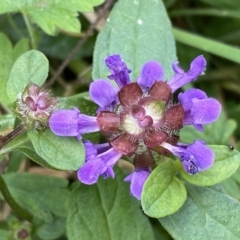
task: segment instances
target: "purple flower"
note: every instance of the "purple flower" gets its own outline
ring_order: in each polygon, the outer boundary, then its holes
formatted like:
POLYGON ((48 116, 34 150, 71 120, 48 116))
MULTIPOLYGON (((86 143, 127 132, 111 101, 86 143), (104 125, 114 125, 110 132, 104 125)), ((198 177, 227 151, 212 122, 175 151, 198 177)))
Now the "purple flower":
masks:
POLYGON ((193 124, 198 131, 203 131, 202 123, 203 124, 209 124, 217 120, 219 117, 221 110, 221 106, 219 102, 215 99, 213 98, 208 98, 206 94, 202 91, 198 89, 190 89, 185 92, 178 95, 178 99, 179 101, 182 105, 185 113, 184 118, 183 124, 186 125, 193 124))
POLYGON ((71 109, 73 110, 59 110, 53 113, 50 118, 49 121, 49 126, 53 133, 59 136, 76 136, 80 141, 81 139, 81 135, 85 133, 87 133, 99 131, 99 127, 95 117, 87 116, 89 115, 80 114, 80 111, 76 108, 71 109))
POLYGON ((85 148, 86 156, 85 164, 78 170, 78 177, 80 181, 86 184, 90 185, 96 183, 100 175, 101 175, 105 178, 109 177, 114 178, 114 174, 113 167, 120 158, 121 158, 122 154, 113 148, 108 144, 99 144, 95 145, 93 144, 89 141, 88 141, 84 143, 85 148))
POLYGON ((99 131, 108 139, 109 143, 105 144, 94 144, 89 141, 84 143, 86 155, 85 163, 78 171, 78 177, 80 181, 86 184, 95 184, 101 175, 103 178, 114 177, 113 167, 116 163, 123 155, 131 161, 135 167, 135 171, 125 178, 125 181, 130 181, 131 194, 140 200, 143 186, 151 171, 151 168, 155 166, 155 161, 152 151, 162 155, 168 155, 169 151, 180 159, 184 169, 187 173, 192 174, 208 169, 213 164, 214 158, 214 152, 201 141, 195 141, 191 144, 186 144, 178 143, 180 129, 187 124, 193 124, 198 130, 202 130, 202 124, 208 124, 216 120, 219 116, 221 107, 217 100, 210 98, 203 92, 197 89, 188 90, 184 93, 179 94, 178 98, 179 102, 173 104, 173 93, 184 85, 194 80, 205 71, 206 62, 203 56, 199 56, 192 61, 189 71, 185 72, 175 63, 172 65, 175 74, 169 81, 165 82, 163 69, 159 63, 155 61, 150 61, 144 64, 142 68, 139 76, 135 82, 130 82, 129 70, 119 55, 111 55, 104 60, 111 73, 108 78, 115 80, 119 88, 114 87, 108 80, 100 79, 91 83, 89 93, 91 98, 99 107, 96 118, 82 114, 75 108, 72 110, 59 110, 52 115, 49 122, 51 129, 55 134, 63 136, 76 136, 80 139, 82 134, 99 131))
POLYGON ((203 141, 196 140, 191 144, 184 144, 178 143, 178 146, 173 146, 168 143, 163 143, 161 146, 169 150, 173 154, 179 158, 182 163, 183 167, 186 172, 190 174, 194 174, 200 171, 203 171, 211 167, 214 161, 214 152, 208 147, 203 143, 203 141))
POLYGON ((108 78, 115 81, 119 87, 120 88, 124 86, 129 83, 130 83, 130 79, 129 74, 132 71, 128 69, 126 65, 122 60, 120 56, 120 55, 115 54, 117 55, 112 55, 108 56, 105 60, 105 63, 109 69, 111 73, 112 74, 108 76, 108 78))
POLYGON ((127 176, 124 180, 125 181, 129 181, 131 182, 130 187, 131 194, 135 197, 140 200, 141 198, 141 197, 143 186, 145 182, 150 174, 150 169, 148 168, 136 168, 134 172, 127 176))

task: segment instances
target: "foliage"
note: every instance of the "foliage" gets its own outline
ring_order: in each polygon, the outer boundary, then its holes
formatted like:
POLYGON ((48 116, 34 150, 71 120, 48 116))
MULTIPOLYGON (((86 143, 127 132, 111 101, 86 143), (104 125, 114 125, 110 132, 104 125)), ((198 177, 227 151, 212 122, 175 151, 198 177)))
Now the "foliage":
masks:
MULTIPOLYGON (((239 199, 240 195, 239 117, 240 109, 239 103, 240 51, 237 47, 240 42, 239 23, 240 4, 234 0, 228 1, 200 0, 202 1, 181 0, 123 0, 113 1, 104 25, 97 25, 96 29, 77 52, 75 58, 69 54, 70 50, 85 37, 90 28, 94 27, 88 20, 92 21, 85 12, 94 11, 93 7, 103 4, 104 0, 61 0, 18 0, 0 0, 0 103, 0 173, 5 185, 0 183, 1 202, 7 201, 14 210, 12 203, 16 202, 19 212, 26 210, 33 217, 30 222, 24 220, 14 211, 8 212, 1 203, 3 215, 0 222, 0 239, 67 239, 73 240, 78 239, 166 239, 240 239, 239 199), (101 179, 93 186, 85 185, 76 180, 76 171, 84 164, 86 156, 83 141, 73 137, 62 137, 54 135, 49 129, 26 129, 6 144, 2 140, 22 123, 16 110, 16 102, 29 84, 35 84, 51 90, 53 96, 57 96, 59 109, 79 108, 82 114, 95 115, 98 107, 89 99, 88 88, 91 80, 107 79, 109 72, 103 61, 109 54, 120 54, 132 71, 130 77, 132 82, 138 77, 142 65, 149 60, 156 60, 163 66, 165 75, 163 80, 169 80, 173 75, 171 64, 178 59, 182 68, 187 68, 194 57, 202 53, 207 60, 206 74, 200 77, 198 81, 188 84, 184 89, 193 87, 202 89, 222 103, 222 114, 216 123, 205 126, 203 132, 197 131, 191 126, 184 127, 180 134, 181 141, 189 143, 197 139, 203 140, 214 152, 216 158, 212 167, 195 175, 190 175, 185 172, 180 161, 171 156, 165 157, 157 157, 158 164, 145 182, 140 202, 130 195, 129 183, 123 181, 124 177, 133 169, 121 159, 115 169, 115 179, 101 179), (62 74, 52 79, 64 59, 68 61, 62 74), (28 235, 23 238, 19 238, 23 232, 28 235), (78 11, 84 14, 78 17, 78 11)), ((103 143, 105 139, 97 133, 83 135, 83 140, 89 139, 94 143, 103 143)), ((95 17, 105 11, 104 5, 96 8, 95 17)))

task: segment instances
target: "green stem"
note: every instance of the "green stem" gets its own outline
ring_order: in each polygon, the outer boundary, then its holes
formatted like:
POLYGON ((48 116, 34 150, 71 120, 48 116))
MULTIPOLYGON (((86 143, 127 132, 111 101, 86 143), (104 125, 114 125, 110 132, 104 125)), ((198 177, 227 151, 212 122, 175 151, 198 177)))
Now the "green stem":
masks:
POLYGON ((29 33, 30 38, 31 46, 33 49, 36 49, 36 41, 34 36, 33 29, 31 23, 28 18, 24 13, 22 13, 23 17, 29 33))
POLYGON ((10 206, 12 209, 16 214, 19 217, 30 222, 32 221, 33 217, 31 213, 30 213, 25 209, 24 209, 15 201, 10 192, 1 174, 0 175, 0 191, 1 191, 3 196, 6 201, 10 206))

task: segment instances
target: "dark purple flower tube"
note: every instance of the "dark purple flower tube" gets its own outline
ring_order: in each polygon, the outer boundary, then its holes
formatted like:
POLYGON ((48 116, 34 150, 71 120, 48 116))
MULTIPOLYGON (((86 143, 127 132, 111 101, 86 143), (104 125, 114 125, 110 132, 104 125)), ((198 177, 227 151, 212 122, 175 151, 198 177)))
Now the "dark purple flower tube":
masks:
POLYGON ((174 155, 179 158, 182 163, 184 170, 190 174, 194 174, 200 171, 203 171, 211 167, 214 161, 214 152, 201 141, 200 140, 196 140, 191 144, 181 144, 181 146, 173 146, 168 143, 164 142, 166 143, 161 144, 161 146, 169 150, 174 155))
POLYGON ((117 55, 112 55, 108 56, 105 60, 105 63, 109 69, 111 73, 112 74, 108 76, 108 78, 115 81, 119 87, 120 88, 131 82, 130 81, 129 73, 131 73, 131 70, 127 68, 127 66, 122 60, 120 56, 120 55, 115 54, 117 55))
POLYGON ((183 106, 185 112, 183 125, 188 125, 193 124, 198 131, 203 131, 202 123, 203 124, 209 124, 215 121, 219 118, 221 110, 221 105, 216 99, 212 98, 208 98, 206 94, 202 91, 198 89, 190 89, 185 92, 178 95, 178 99, 179 101, 183 106))
POLYGON ((49 120, 49 124, 50 128, 54 134, 61 136, 76 136, 80 141, 81 139, 81 135, 85 133, 89 133, 99 131, 99 127, 97 122, 96 117, 92 117, 84 114, 81 114, 79 110, 76 108, 71 109, 73 110, 59 110, 53 113, 50 118, 49 120))
POLYGON ((183 86, 188 83, 197 79, 199 75, 203 75, 206 68, 206 62, 205 58, 201 55, 197 57, 191 62, 190 69, 188 72, 184 72, 184 70, 180 68, 177 64, 179 63, 177 62, 173 63, 173 65, 172 66, 175 73, 175 75, 167 82, 170 86, 173 94, 175 91, 183 86))
POLYGON ((78 178, 82 183, 90 185, 96 183, 98 179, 101 175, 105 178, 109 177, 114 178, 114 174, 113 167, 116 163, 121 157, 122 155, 123 154, 117 151, 108 144, 99 144, 95 145, 90 142, 91 141, 86 141, 88 142, 84 143, 86 155, 85 163, 78 171, 78 178))
POLYGON ((136 168, 134 172, 133 172, 124 179, 124 181, 129 181, 131 182, 130 187, 131 194, 135 197, 140 200, 141 198, 141 197, 143 186, 145 182, 150 174, 150 169, 148 168, 143 168, 137 167, 139 168, 136 168))

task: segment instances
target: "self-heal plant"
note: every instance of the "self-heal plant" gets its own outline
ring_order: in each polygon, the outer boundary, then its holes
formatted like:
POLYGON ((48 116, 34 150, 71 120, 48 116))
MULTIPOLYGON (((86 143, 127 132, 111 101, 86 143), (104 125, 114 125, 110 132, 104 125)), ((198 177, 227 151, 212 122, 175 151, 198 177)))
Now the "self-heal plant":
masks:
POLYGON ((202 140, 196 140, 190 144, 181 143, 179 134, 184 125, 193 125, 198 131, 203 131, 202 125, 209 124, 218 119, 222 107, 217 100, 210 98, 202 91, 198 89, 191 89, 178 95, 178 102, 174 102, 173 93, 187 83, 196 80, 198 76, 204 73, 206 66, 206 62, 203 56, 196 57, 192 62, 188 72, 184 72, 177 63, 173 63, 174 76, 170 79, 164 82, 164 72, 160 64, 155 61, 150 61, 144 64, 138 77, 135 82, 130 82, 130 71, 119 55, 111 55, 104 60, 111 73, 108 78, 115 81, 118 87, 108 80, 99 79, 91 84, 89 92, 91 99, 99 106, 96 117, 88 116, 80 113, 79 109, 65 110, 58 110, 50 117, 49 124, 52 131, 56 134, 62 136, 77 136, 80 141, 82 134, 99 131, 106 136, 109 142, 105 144, 94 144, 88 141, 84 142, 86 155, 85 163, 78 171, 78 179, 85 184, 92 184, 98 181, 99 176, 108 177, 114 177, 113 167, 122 156, 130 160, 135 167, 135 171, 125 178, 125 181, 131 181, 131 194, 140 200, 144 183, 151 173, 152 168, 156 166, 156 162, 153 156, 153 152, 163 155, 172 154, 179 158, 185 171, 190 174, 195 174, 211 167, 214 161, 214 153, 202 140))

